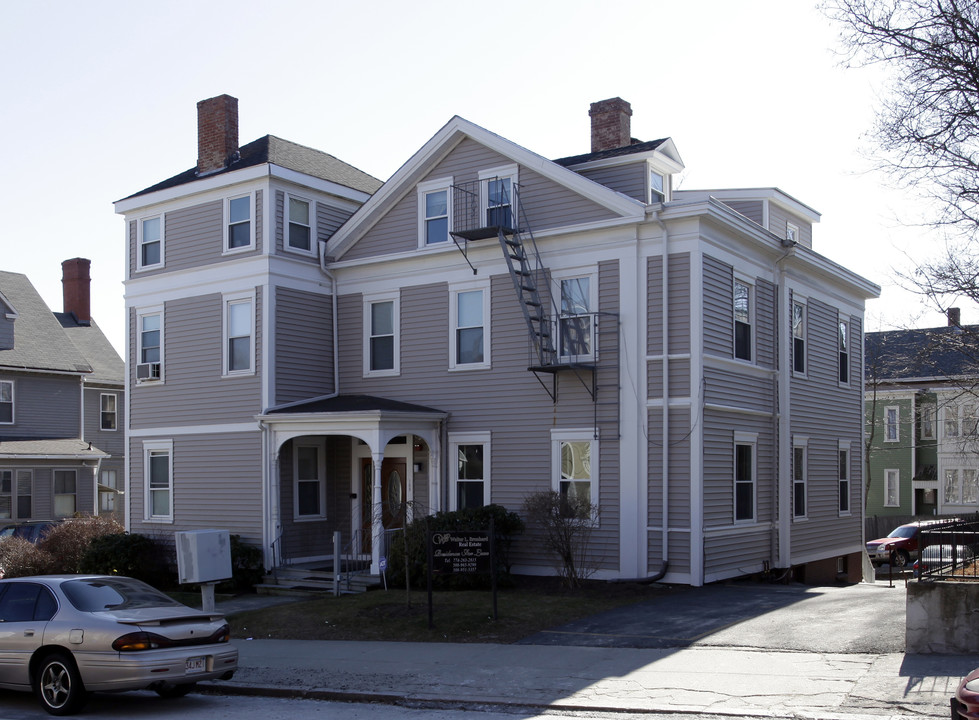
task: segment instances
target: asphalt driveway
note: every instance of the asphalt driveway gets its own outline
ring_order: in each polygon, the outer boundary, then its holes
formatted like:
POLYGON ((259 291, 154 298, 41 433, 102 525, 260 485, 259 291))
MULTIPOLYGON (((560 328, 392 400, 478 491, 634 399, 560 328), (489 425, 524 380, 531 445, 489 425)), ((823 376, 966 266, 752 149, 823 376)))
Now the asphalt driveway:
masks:
POLYGON ((905 582, 895 582, 891 588, 885 583, 817 587, 800 585, 777 585, 741 582, 710 585, 698 588, 679 587, 651 588, 650 600, 590 617, 525 638, 520 644, 642 648, 725 647, 835 653, 892 653, 905 651, 905 582))

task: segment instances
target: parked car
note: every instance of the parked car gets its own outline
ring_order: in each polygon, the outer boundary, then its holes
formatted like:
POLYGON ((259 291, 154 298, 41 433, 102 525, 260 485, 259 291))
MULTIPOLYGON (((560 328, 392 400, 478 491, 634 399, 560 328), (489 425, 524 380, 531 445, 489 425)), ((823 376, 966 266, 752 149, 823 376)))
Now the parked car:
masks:
POLYGON ((167 698, 186 695, 199 680, 230 679, 237 668, 238 651, 229 641, 229 627, 221 614, 201 612, 181 604, 143 582, 123 576, 75 575, 49 575, 0 580, 0 689, 33 690, 45 710, 52 715, 69 715, 83 708, 90 692, 150 689, 167 698))
POLYGON ((40 542, 50 529, 56 526, 57 522, 49 521, 47 522, 31 522, 5 526, 0 529, 0 541, 10 537, 16 537, 24 539, 34 544, 40 542))
POLYGON ((866 549, 873 565, 889 564, 893 567, 904 568, 909 564, 912 554, 919 550, 919 537, 921 529, 936 524, 936 521, 918 521, 898 526, 885 537, 867 542, 866 549))
POLYGON ((955 695, 951 700, 951 720, 973 720, 979 716, 979 667, 964 678, 959 685, 955 695))
POLYGON ((917 576, 924 572, 937 569, 943 566, 952 565, 960 566, 974 559, 974 554, 967 546, 942 544, 940 545, 930 545, 920 551, 920 557, 913 564, 914 575, 917 576))

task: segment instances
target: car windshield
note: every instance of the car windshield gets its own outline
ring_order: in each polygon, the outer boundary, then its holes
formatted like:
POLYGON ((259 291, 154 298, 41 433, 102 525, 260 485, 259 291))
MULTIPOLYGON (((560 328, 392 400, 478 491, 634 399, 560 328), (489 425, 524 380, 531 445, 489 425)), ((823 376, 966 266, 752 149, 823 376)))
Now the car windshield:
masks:
POLYGON ((62 589, 71 604, 80 611, 89 612, 138 608, 167 607, 181 606, 180 604, 161 592, 142 582, 131 578, 117 577, 70 580, 62 584, 62 589))
POLYGON ((890 538, 909 538, 914 537, 918 530, 918 528, 913 526, 900 526, 887 535, 890 538))

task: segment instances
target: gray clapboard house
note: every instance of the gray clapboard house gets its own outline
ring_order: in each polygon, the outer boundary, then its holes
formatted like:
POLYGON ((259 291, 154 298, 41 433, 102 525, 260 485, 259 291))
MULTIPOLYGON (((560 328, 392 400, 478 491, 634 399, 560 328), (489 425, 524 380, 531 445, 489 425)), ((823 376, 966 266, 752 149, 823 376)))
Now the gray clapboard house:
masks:
MULTIPOLYGON (((156 533, 211 527, 227 528, 264 549, 267 566, 316 560, 332 553, 332 532, 342 532, 346 553, 364 555, 379 569, 386 531, 408 516, 496 502, 519 512, 528 493, 545 489, 587 497, 598 507, 589 560, 599 578, 649 578, 696 584, 772 569, 798 568, 804 578, 859 576, 862 544, 862 332, 864 305, 880 288, 813 251, 812 227, 820 215, 777 188, 675 192, 672 178, 684 168, 673 140, 633 141, 629 104, 617 98, 592 105, 592 152, 553 162, 459 117, 452 118, 384 184, 329 155, 269 136, 238 147, 236 99, 222 96, 198 103, 198 167, 115 203, 126 222, 129 256, 125 298, 129 320, 127 525, 134 531, 156 533)), ((514 558, 519 572, 550 573, 553 562, 529 542, 518 542, 514 558)))
POLYGON ((90 261, 77 258, 63 262, 64 311, 53 314, 25 275, 0 271, 0 523, 61 519, 78 513, 87 515, 114 513, 125 471, 124 401, 124 362, 90 316, 90 261))

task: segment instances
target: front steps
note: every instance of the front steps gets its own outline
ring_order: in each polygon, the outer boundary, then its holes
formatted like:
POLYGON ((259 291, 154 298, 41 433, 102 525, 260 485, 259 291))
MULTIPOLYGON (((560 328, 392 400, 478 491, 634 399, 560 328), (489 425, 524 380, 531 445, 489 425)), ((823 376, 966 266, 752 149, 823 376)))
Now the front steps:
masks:
MULTIPOLYGON (((334 592, 334 573, 325 563, 317 563, 309 566, 295 565, 275 568, 270 574, 266 575, 262 583, 256 586, 256 590, 259 594, 272 595, 283 595, 301 597, 320 597, 334 592)), ((381 577, 364 572, 347 574, 341 576, 341 594, 361 593, 381 585, 381 577)))

